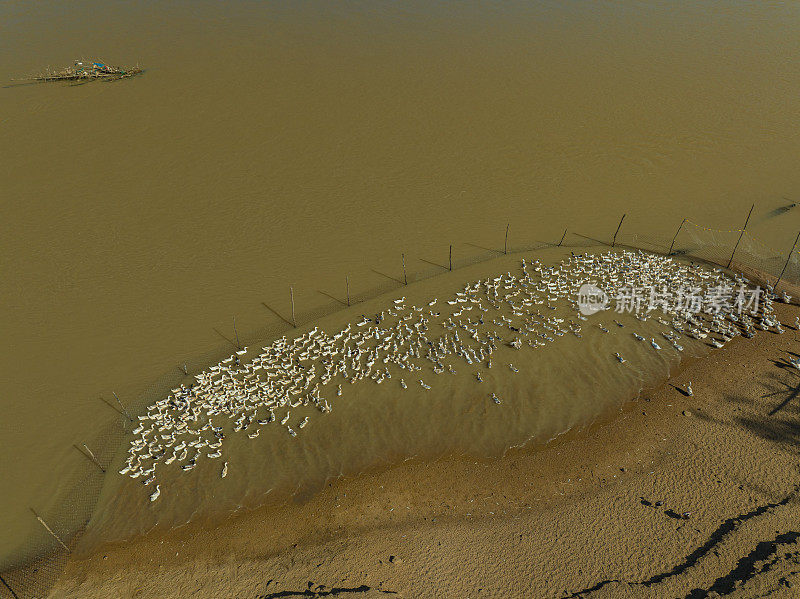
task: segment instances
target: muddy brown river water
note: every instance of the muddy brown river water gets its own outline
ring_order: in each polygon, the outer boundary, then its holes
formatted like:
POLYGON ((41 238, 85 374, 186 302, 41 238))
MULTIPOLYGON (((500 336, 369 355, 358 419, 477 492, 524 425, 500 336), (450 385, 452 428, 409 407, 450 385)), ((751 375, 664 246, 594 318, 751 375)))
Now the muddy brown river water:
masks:
MULTIPOLYGON (((100 397, 113 403, 114 392, 133 409, 168 391, 184 363, 195 373, 231 349, 226 337, 259 342, 288 329, 290 284, 301 321, 345 300, 347 275, 353 296, 398 286, 403 252, 410 277, 446 266, 451 243, 456 264, 503 247, 506 224, 512 249, 559 240, 564 228, 607 241, 625 212, 624 230, 668 240, 683 217, 723 230, 740 228, 750 206, 756 204, 748 231, 780 251, 790 247, 800 225, 797 211, 779 209, 800 200, 800 6, 795 2, 625 2, 598 2, 254 2, 5 2, 0 7, 0 391, 0 570, 23 560, 51 542, 28 510, 52 514, 88 463, 74 449, 119 417, 100 397), (17 85, 10 79, 83 57, 145 67, 143 76, 111 83, 17 85)), ((369 444, 360 439, 357 456, 370 464, 369 444)), ((451 292, 454 282, 444 279, 429 289, 451 292)), ((112 498, 104 493, 99 509, 106 515, 112 498)))

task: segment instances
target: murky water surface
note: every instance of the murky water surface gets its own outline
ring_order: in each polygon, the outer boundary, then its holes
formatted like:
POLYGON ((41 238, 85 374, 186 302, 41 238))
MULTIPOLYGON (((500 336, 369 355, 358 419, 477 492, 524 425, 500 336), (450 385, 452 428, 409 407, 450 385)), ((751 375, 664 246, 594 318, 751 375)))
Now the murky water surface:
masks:
MULTIPOLYGON (((167 393, 182 378, 181 365, 196 373, 227 353, 236 333, 243 344, 262 343, 289 328, 291 284, 299 320, 345 300, 347 275, 352 296, 399 286, 404 252, 409 278, 447 266, 449 243, 456 263, 503 246, 507 222, 511 248, 558 240, 565 229, 606 241, 625 212, 624 231, 668 240, 683 217, 725 230, 740 227, 752 202, 757 204, 748 229, 780 251, 790 247, 800 225, 795 211, 773 212, 800 198, 800 71, 800 6, 794 2, 472 2, 456 4, 422 2, 124 3, 79 1, 0 4, 0 81, 85 57, 146 67, 144 76, 114 83, 17 85, 0 88, 0 332, 0 472, 2 476, 0 568, 50 542, 27 508, 56 515, 88 464, 72 445, 90 442, 115 421, 113 391, 133 410, 167 393)), ((392 393, 354 398, 351 406, 333 412, 327 432, 312 422, 304 432, 339 448, 324 460, 310 459, 306 445, 272 452, 231 477, 230 494, 220 496, 220 505, 255 502, 270 476, 281 482, 298 475, 292 464, 313 464, 296 483, 312 485, 319 472, 398 457, 441 430, 434 424, 469 405, 469 389, 453 383, 432 402, 433 421, 420 419, 422 406, 400 406, 392 393), (243 472, 263 478, 250 490, 243 472)), ((631 380, 590 388, 577 375, 566 345, 527 367, 542 370, 542 378, 521 390, 542 401, 516 436, 545 436, 579 423, 636 390, 631 380)), ((425 446, 431 451, 453 448, 453 439, 475 439, 475 451, 497 451, 503 443, 499 421, 496 429, 453 431, 450 442, 425 446)), ((424 297, 451 293, 473 275, 458 271, 410 292, 424 297)), ((589 351, 583 358, 587 372, 605 372, 589 351)), ((110 487, 105 488, 97 514, 109 515, 110 487)), ((495 262, 472 268, 504 271, 512 266, 495 262)), ((133 522, 149 523, 144 511, 133 522)))

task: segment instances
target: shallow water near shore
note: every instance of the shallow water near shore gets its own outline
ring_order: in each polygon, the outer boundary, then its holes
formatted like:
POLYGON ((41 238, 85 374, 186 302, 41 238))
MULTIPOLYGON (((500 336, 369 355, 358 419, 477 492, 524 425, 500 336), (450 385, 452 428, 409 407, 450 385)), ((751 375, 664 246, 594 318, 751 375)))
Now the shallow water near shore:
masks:
MULTIPOLYGON (((497 457, 510 448, 531 443, 541 444, 576 427, 583 427, 637 395, 646 386, 652 386, 666 379, 682 357, 704 355, 710 348, 702 342, 684 337, 680 354, 660 334, 672 330, 653 319, 644 323, 628 313, 602 312, 583 321, 579 335, 562 333, 540 347, 508 348, 509 337, 492 355, 493 366, 457 364, 457 371, 434 375, 428 367, 416 373, 397 371, 380 385, 368 380, 344 385, 342 398, 332 397, 333 412, 321 415, 313 406, 291 409, 293 427, 306 415, 311 419, 294 439, 277 422, 263 427, 255 440, 231 431, 226 417, 215 421, 225 426, 226 439, 220 460, 200 460, 192 473, 183 472, 175 466, 157 474, 161 495, 155 503, 147 500, 154 486, 142 487, 142 480, 112 475, 107 479, 96 510, 81 544, 82 552, 90 552, 98 543, 123 540, 148 531, 152 526, 172 527, 196 518, 212 520, 239 508, 254 508, 266 502, 281 503, 313 493, 331 479, 389 465, 410 458, 433 459, 447 455, 497 457), (658 350, 632 336, 635 331, 648 339, 658 337, 664 347, 658 350), (613 358, 617 351, 627 358, 623 365, 613 358), (225 479, 219 477, 223 459, 227 465, 225 479), (417 376, 424 378, 430 390, 417 383, 417 376), (607 333, 599 327, 602 323, 611 328, 607 333), (493 393, 501 399, 501 403, 492 402, 493 393), (410 388, 401 387, 401 375, 410 388)), ((405 287, 399 293, 388 294, 314 322, 314 327, 329 335, 358 319, 358 314, 383 312, 399 296, 411 305, 425 306, 435 298, 442 305, 468 282, 521 271, 520 256, 505 256, 405 287)), ((569 258, 571 251, 556 248, 527 255, 550 264, 569 258)), ((552 316, 574 322, 575 314, 558 302, 552 316)), ((123 466, 124 446, 112 463, 113 471, 123 466)), ((432 338, 445 332, 431 318, 432 338)), ((304 335, 310 327, 303 327, 291 336, 304 335)))
MULTIPOLYGON (((796 212, 779 210, 797 200, 800 95, 797 3, 698 3, 676 9, 673 3, 471 3, 457 6, 363 2, 333 7, 319 3, 235 3, 111 4, 92 1, 74 3, 5 3, 0 9, 0 80, 85 57, 146 67, 144 76, 125 81, 78 86, 28 85, 0 88, 4 112, 0 119, 2 206, 0 256, 3 347, 0 382, 3 494, 0 516, 0 571, 54 544, 27 509, 33 507, 66 536, 83 522, 62 518, 85 507, 62 504, 94 467, 73 448, 119 425, 112 391, 134 412, 181 381, 183 363, 194 374, 228 351, 236 333, 246 345, 289 329, 289 285, 293 286, 300 324, 345 300, 347 274, 353 297, 399 286, 403 251, 411 280, 446 265, 451 242, 457 267, 501 245, 508 222, 512 249, 558 240, 565 228, 606 241, 625 212, 624 230, 668 242, 683 217, 724 230, 740 228, 751 203, 758 203, 748 230, 780 251, 789 248, 798 228, 796 212)), ((545 398, 514 427, 507 421, 464 417, 448 398, 467 392, 457 381, 429 395, 430 413, 365 393, 331 415, 324 432, 311 421, 306 432, 329 437, 333 453, 303 441, 289 450, 267 437, 233 450, 245 454, 222 488, 211 470, 191 478, 199 500, 225 508, 257 503, 270 488, 313 487, 333 472, 357 470, 370 456, 391 460, 404 455, 409 430, 429 441, 414 453, 474 451, 491 455, 528 438, 553 436, 637 391, 640 381, 604 379, 604 368, 565 343, 550 360, 528 364, 534 380, 523 390, 545 398), (345 436, 371 441, 370 454, 360 445, 333 442, 345 436), (250 489, 247 473, 269 473, 250 489), (459 425, 451 434, 440 434, 442 421, 459 425)), ((145 510, 124 522, 109 506, 136 496, 112 485, 104 489, 93 526, 122 536, 149 528, 159 517, 145 510)), ((430 296, 458 289, 452 274, 431 282, 430 296)), ((182 521, 198 506, 174 500, 171 521, 182 521)), ((665 376, 668 364, 652 364, 644 374, 665 376)))

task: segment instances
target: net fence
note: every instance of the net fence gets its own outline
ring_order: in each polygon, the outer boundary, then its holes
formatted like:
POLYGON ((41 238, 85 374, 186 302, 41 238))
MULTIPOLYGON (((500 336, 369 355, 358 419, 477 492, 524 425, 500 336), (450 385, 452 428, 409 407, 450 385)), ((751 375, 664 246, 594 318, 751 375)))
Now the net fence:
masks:
MULTIPOLYGON (((350 304, 356 304, 399 289, 407 280, 409 284, 508 254, 519 254, 558 246, 569 249, 612 245, 663 254, 670 254, 731 269, 748 275, 762 283, 774 284, 779 279, 788 283, 800 283, 800 253, 795 246, 789 251, 782 251, 742 230, 726 230, 710 228, 686 219, 673 237, 627 231, 622 227, 613 238, 566 230, 559 240, 536 241, 499 248, 491 248, 461 243, 456 258, 444 251, 441 262, 428 262, 426 267, 412 272, 380 273, 385 280, 369 289, 358 292, 349 297, 350 304)), ((46 503, 52 507, 29 516, 42 519, 28 546, 36 549, 36 554, 25 553, 0 571, 0 599, 29 599, 46 597, 65 567, 91 517, 108 473, 104 472, 133 426, 127 416, 110 400, 107 404, 118 412, 88 443, 96 461, 76 446, 75 459, 81 461, 80 472, 60 496, 46 503)), ((181 379, 175 374, 153 382, 138 402, 126 406, 131 415, 144 412, 152 397, 161 397, 181 379)), ((345 298, 333 298, 329 304, 298 314, 297 323, 308 323, 346 308, 345 298)), ((277 320, 254 335, 264 339, 285 334, 293 325, 286 316, 276 313, 277 320)), ((189 367, 190 376, 212 363, 213 355, 197 357, 189 367)))

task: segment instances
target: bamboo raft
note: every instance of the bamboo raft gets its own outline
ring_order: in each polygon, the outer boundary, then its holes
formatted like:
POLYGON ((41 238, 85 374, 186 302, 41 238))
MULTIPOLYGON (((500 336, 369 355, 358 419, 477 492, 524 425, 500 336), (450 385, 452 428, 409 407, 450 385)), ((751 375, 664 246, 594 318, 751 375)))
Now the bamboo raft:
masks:
POLYGON ((19 81, 36 81, 40 82, 53 81, 67 81, 86 82, 96 80, 112 81, 131 77, 144 72, 138 65, 131 68, 126 68, 108 65, 102 62, 91 62, 75 61, 74 65, 57 71, 51 71, 48 67, 47 71, 18 80, 19 81))

